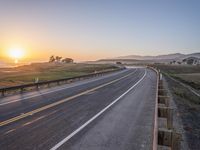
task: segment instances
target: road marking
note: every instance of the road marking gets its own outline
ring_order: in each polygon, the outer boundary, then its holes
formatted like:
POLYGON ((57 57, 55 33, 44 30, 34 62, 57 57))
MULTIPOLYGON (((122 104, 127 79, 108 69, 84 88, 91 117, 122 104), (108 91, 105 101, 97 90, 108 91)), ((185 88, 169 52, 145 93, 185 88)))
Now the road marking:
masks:
POLYGON ((137 71, 135 71, 133 72, 128 74, 122 77, 109 82, 96 87, 85 91, 80 93, 73 96, 71 96, 67 98, 53 103, 34 110, 26 113, 24 113, 20 115, 10 119, 0 122, 0 127, 8 124, 19 120, 35 114, 45 110, 53 107, 66 102, 73 99, 89 93, 94 91, 111 84, 123 79, 131 75, 137 71))
POLYGON ((26 123, 22 125, 23 127, 33 123, 44 118, 45 116, 46 118, 46 115, 42 115, 44 116, 39 117, 36 119, 32 121, 26 123))
POLYGON ((8 131, 3 134, 6 135, 16 130, 17 129, 12 129, 8 131))
POLYGON ((26 123, 22 125, 23 127, 33 123, 44 118, 49 116, 59 111, 57 110, 54 111, 49 113, 49 114, 41 116, 42 117, 39 117, 36 119, 32 121, 26 123))
POLYGON ((54 111, 49 113, 49 114, 46 115, 46 117, 51 115, 57 112, 58 112, 58 110, 54 110, 54 111))
POLYGON ((94 116, 91 119, 84 123, 84 124, 74 131, 69 135, 62 140, 49 150, 56 150, 66 142, 79 132, 83 129, 89 124, 103 113, 108 109, 114 104, 127 94, 129 92, 143 80, 146 75, 146 70, 145 68, 145 72, 141 79, 138 81, 130 88, 124 93, 112 102, 102 110, 94 116))
POLYGON ((98 91, 92 91, 88 93, 85 95, 90 95, 96 93, 98 91))
MULTIPOLYGON (((24 127, 37 121, 49 116, 59 111, 57 110, 54 111, 49 113, 49 114, 41 116, 42 117, 39 117, 36 119, 32 121, 26 123, 21 126, 22 127, 24 127)), ((14 131, 15 131, 20 128, 21 127, 14 129, 12 129, 4 133, 4 135, 6 135, 14 131)))
MULTIPOLYGON (((80 85, 75 85, 71 87, 69 87, 57 88, 57 89, 49 91, 43 93, 39 93, 38 95, 38 93, 30 96, 24 97, 26 98, 14 99, 14 100, 2 103, 0 103, 0 106, 6 105, 12 103, 25 100, 30 98, 37 97, 38 96, 47 94, 55 92, 66 89, 78 86, 80 85)), ((105 76, 106 77, 102 78, 100 79, 104 79, 107 77, 105 76)), ((99 80, 97 79, 93 80, 95 81, 99 80)), ((92 82, 93 81, 89 81, 88 83, 92 82)), ((136 68, 135 72, 137 70, 136 68)), ((110 77, 109 75, 108 77, 110 77)))

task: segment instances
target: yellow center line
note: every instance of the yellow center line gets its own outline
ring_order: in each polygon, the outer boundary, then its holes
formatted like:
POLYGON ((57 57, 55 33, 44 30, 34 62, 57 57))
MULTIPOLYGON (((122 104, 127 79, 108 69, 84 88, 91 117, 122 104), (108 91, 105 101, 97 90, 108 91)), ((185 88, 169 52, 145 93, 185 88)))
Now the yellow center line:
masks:
POLYGON ((85 91, 80 93, 73 96, 71 96, 65 99, 53 103, 42 107, 26 113, 24 113, 20 115, 4 121, 0 122, 0 127, 2 127, 3 126, 19 120, 27 117, 37 113, 53 107, 66 102, 68 101, 76 98, 89 93, 101 88, 116 82, 129 76, 135 72, 131 72, 133 73, 129 73, 129 74, 118 79, 116 79, 107 83, 101 85, 91 89, 85 91))

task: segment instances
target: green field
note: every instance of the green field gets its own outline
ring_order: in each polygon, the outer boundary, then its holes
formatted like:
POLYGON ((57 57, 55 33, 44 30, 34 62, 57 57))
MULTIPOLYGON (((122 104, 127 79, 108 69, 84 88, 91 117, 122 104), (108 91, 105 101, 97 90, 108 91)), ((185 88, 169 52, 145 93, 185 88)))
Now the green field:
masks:
POLYGON ((78 76, 96 72, 107 70, 116 69, 117 67, 112 65, 102 64, 83 64, 79 63, 75 64, 71 64, 41 63, 37 63, 29 65, 28 65, 12 68, 0 68, 0 87, 4 87, 18 85, 29 83, 33 83, 35 80, 35 78, 39 78, 39 81, 45 81, 59 79, 65 78, 78 76))
POLYGON ((188 85, 189 85, 194 88, 198 90, 200 90, 200 66, 184 65, 156 65, 157 69, 158 68, 165 73, 171 76, 188 85))

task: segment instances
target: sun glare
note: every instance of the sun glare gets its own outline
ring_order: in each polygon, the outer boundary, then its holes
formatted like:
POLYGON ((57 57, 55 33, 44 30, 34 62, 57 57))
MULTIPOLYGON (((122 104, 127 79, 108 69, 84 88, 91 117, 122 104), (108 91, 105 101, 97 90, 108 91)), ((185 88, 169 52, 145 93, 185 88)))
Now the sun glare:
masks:
POLYGON ((18 63, 18 60, 22 58, 23 58, 24 54, 24 50, 20 48, 13 48, 9 50, 8 53, 9 57, 13 58, 15 63, 18 63))
POLYGON ((22 58, 24 55, 24 50, 19 48, 14 48, 16 49, 10 49, 9 51, 9 55, 11 58, 18 59, 22 58))

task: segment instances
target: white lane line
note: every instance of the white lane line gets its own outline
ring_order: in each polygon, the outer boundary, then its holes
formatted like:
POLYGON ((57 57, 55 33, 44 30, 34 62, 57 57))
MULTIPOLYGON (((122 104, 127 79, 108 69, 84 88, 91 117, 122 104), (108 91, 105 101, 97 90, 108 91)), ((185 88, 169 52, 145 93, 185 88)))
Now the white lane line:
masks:
POLYGON ((42 115, 44 116, 39 117, 32 121, 30 121, 22 125, 23 127, 31 124, 36 122, 37 121, 38 121, 46 117, 46 115, 42 115))
MULTIPOLYGON (((80 85, 71 85, 73 86, 60 88, 53 90, 49 91, 37 94, 36 94, 29 96, 28 96, 24 98, 20 98, 16 99, 6 102, 0 103, 0 106, 6 105, 12 103, 25 100, 30 98, 37 97, 38 96, 47 94, 55 92, 66 89, 71 88, 78 86, 80 85)), ((106 79, 104 78, 112 76, 111 74, 110 76, 106 76, 103 78, 93 80, 95 81, 91 80, 93 81, 89 81, 87 82, 82 84, 82 85, 96 81, 103 79, 106 79)), ((135 70, 137 70, 136 68, 135 70)))
POLYGON ((146 70, 145 68, 145 72, 141 79, 138 81, 130 88, 124 93, 116 99, 102 110, 94 116, 89 120, 82 125, 77 129, 74 131, 69 135, 62 140, 49 150, 56 150, 66 142, 79 132, 89 124, 103 113, 108 109, 114 104, 118 101, 129 92, 143 80, 146 75, 146 70))
POLYGON ((8 131, 3 134, 6 135, 16 130, 17 129, 12 129, 8 131))

